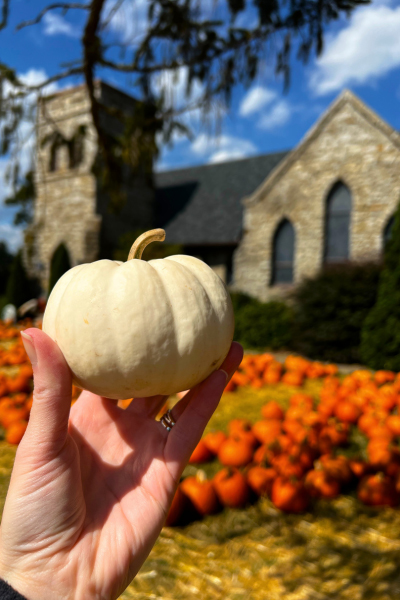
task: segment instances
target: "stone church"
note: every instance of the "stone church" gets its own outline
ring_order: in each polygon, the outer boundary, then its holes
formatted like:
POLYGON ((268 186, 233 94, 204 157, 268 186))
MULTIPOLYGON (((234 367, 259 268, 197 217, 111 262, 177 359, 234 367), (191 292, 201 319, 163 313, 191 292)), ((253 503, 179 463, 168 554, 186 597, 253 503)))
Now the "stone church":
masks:
MULTIPOLYGON (((117 216, 107 210, 107 201, 91 169, 97 154, 96 135, 90 118, 89 101, 85 85, 57 93, 39 104, 37 125, 38 145, 36 172, 36 196, 34 220, 26 234, 25 255, 30 272, 40 278, 45 289, 52 257, 59 244, 64 244, 74 265, 104 257, 111 258, 117 241, 122 234, 142 228, 161 227, 165 229, 167 242, 181 245, 184 252, 201 258, 216 270, 233 290, 242 291, 263 301, 283 296, 304 278, 315 275, 325 264, 338 262, 380 260, 393 223, 393 216, 400 199, 400 135, 351 92, 345 91, 340 95, 293 150, 222 163, 156 173, 151 181, 143 175, 126 173, 124 183, 128 201, 117 216), (76 144, 57 146, 50 134, 55 128, 76 144), (73 135, 82 126, 86 132, 84 137, 73 135), (51 138, 53 143, 39 142, 51 138)), ((103 104, 131 110, 136 100, 102 82, 98 82, 96 93, 103 104)))

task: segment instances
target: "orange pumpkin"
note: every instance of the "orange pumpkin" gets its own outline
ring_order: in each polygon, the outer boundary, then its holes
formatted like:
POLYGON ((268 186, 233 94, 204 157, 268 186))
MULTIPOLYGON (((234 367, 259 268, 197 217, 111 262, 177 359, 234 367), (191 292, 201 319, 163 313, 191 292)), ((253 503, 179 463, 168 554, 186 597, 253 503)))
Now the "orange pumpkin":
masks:
POLYGON ((246 431, 251 429, 252 427, 252 423, 248 419, 244 419, 238 418, 239 419, 234 419, 229 422, 228 426, 228 430, 229 434, 233 434, 237 432, 239 430, 244 430, 246 431))
POLYGON ((9 428, 12 423, 19 421, 23 421, 27 420, 29 415, 29 411, 24 404, 17 405, 15 404, 2 413, 1 423, 6 429, 9 428))
POLYGON ((263 378, 264 383, 271 385, 278 384, 281 378, 282 368, 275 368, 277 367, 271 365, 264 373, 263 378))
POLYGON ((282 454, 282 455, 273 458, 271 462, 273 466, 280 475, 285 478, 289 479, 293 477, 299 479, 303 476, 305 470, 303 465, 298 459, 298 457, 291 455, 282 454))
POLYGON ((222 444, 227 438, 226 434, 222 431, 218 431, 214 432, 210 432, 204 436, 203 441, 208 449, 213 455, 217 455, 220 448, 222 444))
POLYGON ((400 415, 396 414, 398 415, 390 415, 387 417, 386 424, 387 426, 390 430, 395 436, 400 436, 400 415))
POLYGON ((282 432, 282 426, 281 421, 277 420, 268 419, 264 419, 256 422, 252 428, 253 433, 256 438, 261 444, 270 443, 274 441, 282 432))
POLYGON ((376 371, 376 372, 374 377, 375 381, 378 385, 382 385, 388 382, 394 381, 396 376, 394 372, 390 371, 380 370, 376 371))
POLYGON ((185 479, 180 483, 181 490, 190 500, 198 513, 203 516, 213 514, 219 510, 220 506, 212 481, 207 480, 204 475, 199 473, 195 476, 192 476, 185 479))
POLYGON ((367 475, 362 478, 357 489, 357 494, 360 501, 367 505, 374 506, 389 506, 393 507, 397 505, 399 501, 399 496, 394 483, 392 479, 380 473, 372 475, 367 475))
POLYGON ((255 436, 252 430, 252 426, 248 427, 250 428, 243 427, 243 429, 237 429, 234 434, 234 438, 240 439, 251 445, 254 450, 259 444, 259 442, 255 436))
POLYGON ((354 475, 355 476, 360 479, 361 478, 369 472, 370 472, 370 465, 361 459, 350 459, 349 462, 349 466, 351 470, 354 475))
POLYGON ((165 521, 164 526, 171 526, 175 525, 179 523, 183 515, 190 505, 190 501, 187 495, 182 492, 181 485, 178 485, 171 504, 165 521))
POLYGON ((274 505, 279 509, 285 512, 296 513, 300 513, 305 511, 309 504, 309 496, 302 481, 293 479, 289 480, 279 476, 273 483, 271 494, 271 498, 274 505))
POLYGON ((250 496, 250 489, 245 477, 241 472, 236 469, 223 469, 214 476, 213 481, 214 487, 219 500, 223 506, 234 508, 240 508, 245 506, 249 502, 250 496))
POLYGON ((308 472, 305 479, 305 486, 308 492, 312 497, 321 498, 326 498, 330 499, 338 496, 340 492, 340 482, 329 476, 325 471, 314 469, 308 472))
POLYGON ((28 424, 27 421, 22 420, 20 421, 16 421, 11 424, 6 431, 5 439, 8 443, 13 444, 19 444, 26 430, 28 424))
POLYGON ((303 384, 304 377, 302 373, 293 371, 288 371, 283 375, 281 379, 282 383, 286 384, 286 385, 298 387, 302 386, 303 384))
POLYGON ((339 456, 335 457, 329 455, 321 456, 320 461, 324 471, 326 472, 328 476, 334 479, 343 483, 349 482, 352 478, 352 472, 349 465, 347 458, 343 456, 339 456))
POLYGON ((203 439, 201 439, 195 448, 188 462, 191 464, 200 463, 205 463, 211 461, 213 457, 213 453, 209 449, 205 443, 203 439))
POLYGON ((254 453, 253 460, 257 465, 261 465, 270 464, 275 455, 274 451, 270 449, 270 446, 266 444, 262 444, 254 453))
POLYGON ((249 443, 238 437, 230 436, 222 443, 218 452, 218 459, 224 466, 237 467, 245 466, 251 462, 253 458, 253 447, 249 443))
POLYGON ((261 413, 264 419, 283 420, 284 416, 284 412, 282 408, 278 403, 274 401, 270 401, 261 408, 261 413))
POLYGON ((356 424, 358 420, 361 415, 361 409, 357 405, 352 402, 348 400, 342 400, 336 405, 335 412, 336 416, 339 420, 347 423, 356 424))
POLYGON ((7 379, 7 385, 9 393, 14 393, 21 392, 30 391, 30 380, 25 375, 20 373, 16 377, 7 379))
POLYGON ((249 469, 246 475, 248 484, 253 491, 259 496, 271 495, 272 487, 274 480, 278 477, 277 473, 274 468, 269 468, 263 467, 259 465, 255 465, 249 469))

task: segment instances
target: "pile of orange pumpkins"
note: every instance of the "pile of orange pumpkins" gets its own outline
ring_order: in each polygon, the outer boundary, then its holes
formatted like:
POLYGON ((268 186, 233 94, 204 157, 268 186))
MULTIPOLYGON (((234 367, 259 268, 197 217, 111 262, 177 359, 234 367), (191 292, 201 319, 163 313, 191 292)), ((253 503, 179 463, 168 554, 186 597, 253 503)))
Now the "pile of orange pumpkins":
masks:
POLYGON ((324 364, 317 361, 311 361, 302 357, 290 355, 285 359, 284 363, 277 361, 272 354, 268 353, 255 355, 251 354, 245 355, 239 368, 233 376, 225 390, 232 392, 239 387, 249 385, 255 389, 259 389, 269 384, 275 384, 280 382, 290 386, 299 387, 303 385, 305 379, 316 379, 331 375, 335 375, 339 372, 336 364, 324 364))
MULTIPOLYGON (((378 371, 374 374, 365 370, 359 370, 341 379, 332 374, 325 377, 318 402, 303 392, 293 393, 286 411, 273 400, 263 406, 261 419, 254 423, 241 419, 231 420, 227 433, 220 431, 210 432, 201 439, 190 460, 192 464, 200 465, 213 460, 218 460, 223 468, 209 481, 201 469, 199 475, 185 478, 180 483, 166 522, 167 525, 179 524, 189 509, 197 517, 216 512, 225 506, 240 508, 260 496, 268 496, 276 507, 284 512, 297 513, 306 511, 313 500, 319 498, 332 499, 343 493, 356 493, 360 501, 369 506, 398 506, 400 498, 400 375, 387 371, 378 371)), ((248 371, 256 364, 262 364, 261 356, 244 360, 248 371)))
POLYGON ((8 349, 0 348, 0 367, 18 367, 17 372, 10 376, 0 371, 0 425, 5 432, 5 440, 12 444, 18 444, 22 438, 27 426, 30 411, 32 404, 32 369, 19 335, 20 331, 30 326, 29 321, 17 327, 0 322, 0 339, 14 342, 8 349))

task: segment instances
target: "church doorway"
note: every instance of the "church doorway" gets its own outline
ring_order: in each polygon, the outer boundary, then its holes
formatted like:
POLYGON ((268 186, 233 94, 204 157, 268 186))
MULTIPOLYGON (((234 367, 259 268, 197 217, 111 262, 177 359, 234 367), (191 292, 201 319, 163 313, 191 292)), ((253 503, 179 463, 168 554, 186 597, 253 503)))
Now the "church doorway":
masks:
POLYGON ((48 294, 49 294, 60 277, 67 271, 72 267, 71 263, 69 253, 64 243, 61 243, 56 249, 53 254, 50 265, 50 274, 49 281, 48 294))

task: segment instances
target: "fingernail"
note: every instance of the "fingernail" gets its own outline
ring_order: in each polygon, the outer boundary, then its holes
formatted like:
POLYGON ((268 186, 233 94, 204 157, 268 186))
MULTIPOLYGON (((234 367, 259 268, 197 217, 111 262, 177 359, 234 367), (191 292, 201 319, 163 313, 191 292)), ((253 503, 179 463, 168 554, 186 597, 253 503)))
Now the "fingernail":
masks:
POLYGON ((21 331, 21 336, 24 347, 27 354, 31 363, 32 367, 35 367, 37 364, 37 356, 35 348, 33 339, 30 335, 25 333, 26 332, 21 331))
POLYGON ((227 382, 229 377, 227 372, 222 369, 219 369, 220 372, 224 373, 224 374, 226 378, 226 380, 227 382))

